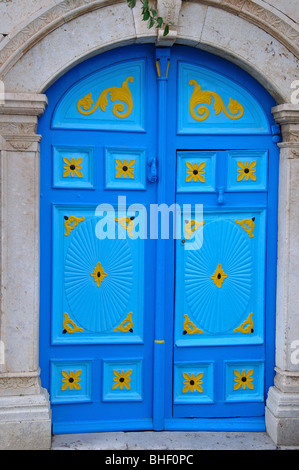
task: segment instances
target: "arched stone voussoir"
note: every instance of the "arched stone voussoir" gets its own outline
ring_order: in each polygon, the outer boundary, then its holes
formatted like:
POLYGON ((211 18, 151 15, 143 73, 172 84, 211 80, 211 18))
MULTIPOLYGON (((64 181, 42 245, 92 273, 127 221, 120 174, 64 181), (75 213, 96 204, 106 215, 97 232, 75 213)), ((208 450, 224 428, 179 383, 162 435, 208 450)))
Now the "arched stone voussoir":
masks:
MULTIPOLYGON (((77 0, 75 9, 66 12, 62 7, 66 2, 59 2, 63 22, 56 9, 52 23, 47 22, 45 26, 47 33, 41 29, 32 36, 28 36, 25 43, 17 53, 18 57, 7 58, 7 66, 3 63, 1 77, 4 82, 6 91, 11 92, 42 93, 56 80, 68 70, 85 59, 110 49, 134 43, 157 42, 158 34, 156 28, 148 29, 146 23, 142 19, 138 8, 131 10, 125 2, 77 0)), ((225 2, 217 7, 217 2, 183 1, 181 7, 177 25, 172 26, 176 31, 175 43, 190 45, 200 48, 221 56, 237 64, 257 79, 272 95, 278 103, 289 102, 292 91, 291 84, 296 78, 298 63, 296 56, 282 43, 254 21, 255 25, 237 7, 225 9, 225 2)))
POLYGON ((218 2, 203 2, 189 1, 183 2, 179 19, 176 43, 190 45, 207 51, 222 57, 234 63, 246 71, 264 86, 278 103, 290 102, 292 90, 291 84, 298 76, 298 59, 279 39, 278 35, 273 36, 259 25, 257 25, 257 20, 253 23, 243 14, 235 10, 219 8, 208 4, 218 2))

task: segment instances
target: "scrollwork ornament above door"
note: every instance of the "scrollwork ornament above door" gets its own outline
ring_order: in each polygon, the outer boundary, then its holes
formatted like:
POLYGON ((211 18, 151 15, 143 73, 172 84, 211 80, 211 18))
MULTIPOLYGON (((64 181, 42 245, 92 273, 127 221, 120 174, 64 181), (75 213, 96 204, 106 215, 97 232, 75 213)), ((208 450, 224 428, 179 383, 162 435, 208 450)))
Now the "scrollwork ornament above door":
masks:
POLYGON ((133 109, 133 101, 131 92, 128 85, 128 82, 133 82, 134 78, 130 76, 124 80, 121 87, 114 86, 107 88, 101 92, 94 106, 92 106, 94 102, 93 101, 91 92, 86 95, 82 98, 78 100, 77 105, 77 109, 80 114, 87 115, 93 114, 97 110, 98 106, 104 113, 108 104, 108 95, 110 95, 111 102, 120 101, 114 104, 112 111, 115 116, 119 118, 123 119, 129 116, 133 109), (125 104, 127 108, 125 111, 125 104))
POLYGON ((227 109, 220 95, 213 91, 206 90, 202 90, 200 84, 198 84, 196 80, 193 79, 188 82, 190 86, 194 85, 194 89, 192 95, 190 99, 189 106, 190 113, 193 118, 198 121, 203 121, 207 119, 209 115, 209 110, 207 106, 201 106, 198 108, 196 107, 203 104, 210 105, 212 101, 212 98, 214 98, 214 109, 215 115, 219 115, 222 111, 230 120, 240 119, 244 113, 244 109, 241 103, 234 99, 230 98, 227 109))

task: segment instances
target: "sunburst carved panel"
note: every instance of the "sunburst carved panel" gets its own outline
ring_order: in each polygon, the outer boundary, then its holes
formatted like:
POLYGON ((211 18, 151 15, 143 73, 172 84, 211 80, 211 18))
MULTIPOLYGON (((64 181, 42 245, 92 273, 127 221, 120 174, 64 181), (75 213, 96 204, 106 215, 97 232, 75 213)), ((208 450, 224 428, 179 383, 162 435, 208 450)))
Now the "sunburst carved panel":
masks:
POLYGON ((253 280, 253 262, 248 238, 229 220, 216 220, 205 224, 203 235, 203 246, 198 250, 192 250, 188 252, 185 268, 185 277, 186 299, 194 318, 203 330, 212 334, 220 334, 231 330, 246 311, 251 295, 253 280), (211 277, 220 263, 227 277, 219 289, 211 277))
POLYGON ((64 280, 66 296, 74 318, 84 329, 96 333, 107 331, 116 326, 122 319, 129 300, 133 285, 133 262, 131 252, 127 240, 99 240, 95 235, 95 223, 90 219, 78 226, 69 247, 66 256, 64 274, 64 280), (106 275, 99 286, 95 281, 92 274, 99 262, 106 275))

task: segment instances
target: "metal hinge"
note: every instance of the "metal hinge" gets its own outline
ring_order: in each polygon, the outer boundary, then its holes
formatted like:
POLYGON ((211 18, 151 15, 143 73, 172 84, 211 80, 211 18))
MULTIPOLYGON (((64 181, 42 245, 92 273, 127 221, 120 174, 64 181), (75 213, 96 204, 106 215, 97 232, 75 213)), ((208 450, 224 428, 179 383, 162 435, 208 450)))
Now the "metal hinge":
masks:
POLYGON ((281 130, 279 125, 277 124, 271 126, 272 140, 275 143, 277 143, 281 141, 281 130))

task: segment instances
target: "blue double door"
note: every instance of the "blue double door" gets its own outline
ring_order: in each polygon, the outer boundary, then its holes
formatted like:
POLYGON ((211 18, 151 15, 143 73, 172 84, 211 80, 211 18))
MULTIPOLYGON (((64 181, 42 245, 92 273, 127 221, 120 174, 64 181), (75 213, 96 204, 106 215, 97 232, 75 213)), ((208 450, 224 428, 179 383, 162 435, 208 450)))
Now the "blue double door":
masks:
POLYGON ((277 178, 277 151, 272 139, 270 110, 273 102, 263 89, 243 72, 218 58, 182 47, 158 50, 151 46, 135 46, 109 52, 84 62, 66 74, 47 90, 49 105, 38 126, 43 137, 41 145, 41 265, 40 360, 42 384, 50 393, 54 433, 113 430, 178 429, 264 429, 265 394, 273 379, 277 178))

